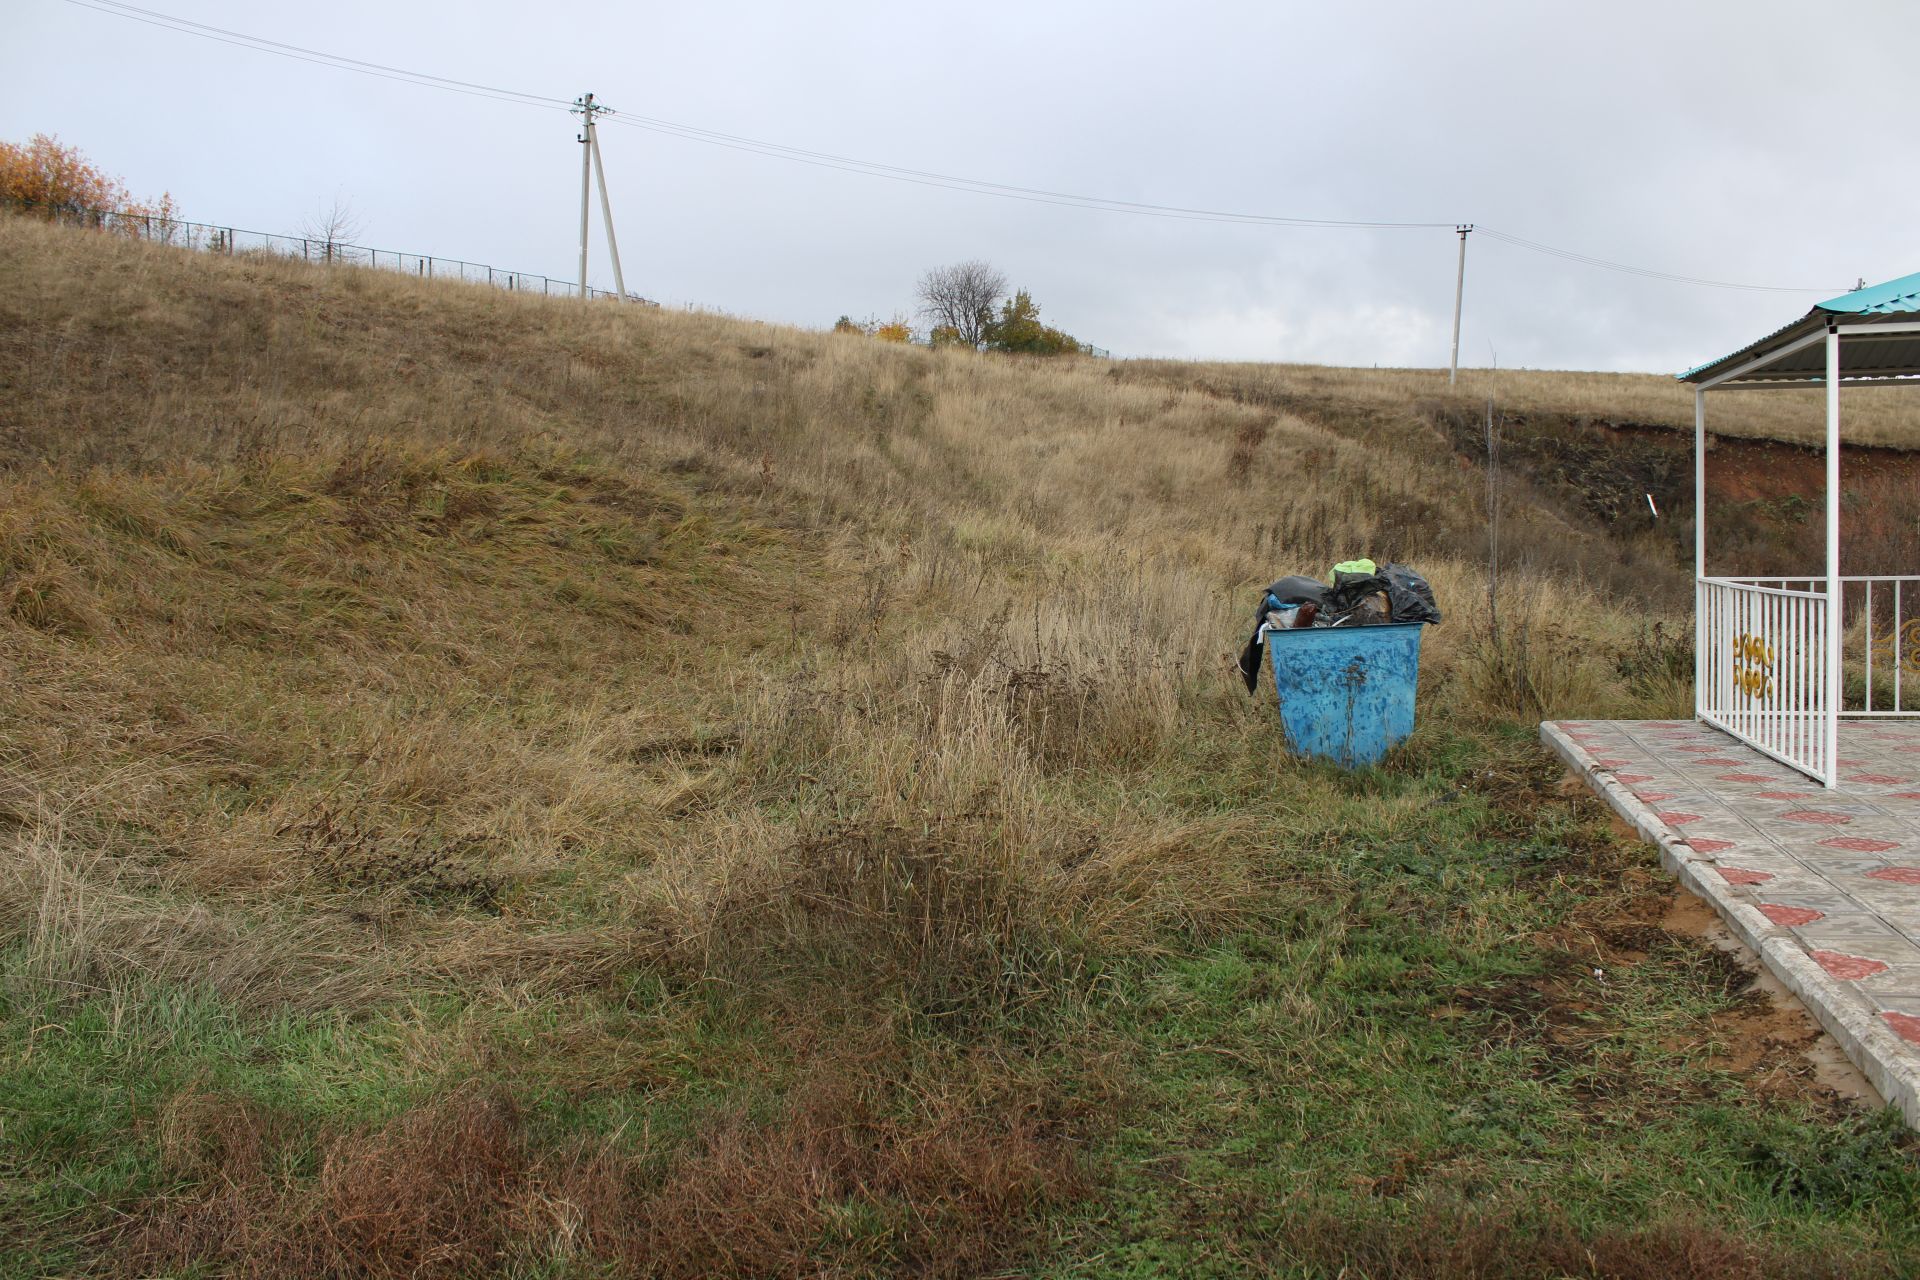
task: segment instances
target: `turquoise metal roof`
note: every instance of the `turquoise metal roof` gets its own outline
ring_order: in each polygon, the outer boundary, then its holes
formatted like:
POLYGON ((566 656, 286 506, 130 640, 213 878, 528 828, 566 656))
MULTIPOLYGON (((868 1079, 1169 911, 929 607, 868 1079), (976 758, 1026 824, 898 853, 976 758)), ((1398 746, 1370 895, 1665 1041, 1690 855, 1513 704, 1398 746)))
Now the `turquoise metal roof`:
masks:
MULTIPOLYGON (((1807 318, 1803 317, 1786 325, 1763 338, 1728 355, 1713 359, 1676 375, 1676 380, 1690 382, 1722 365, 1747 356, 1759 348, 1775 340, 1794 334, 1805 325, 1807 318)), ((1810 316, 1819 314, 1817 309, 1810 316)))
POLYGON ((1863 288, 1817 304, 1815 310, 1843 314, 1888 314, 1920 312, 1920 272, 1880 284, 1863 288))
MULTIPOLYGON (((1764 357, 1770 348, 1784 348, 1796 340, 1825 327, 1830 316, 1893 317, 1920 313, 1920 272, 1863 288, 1818 303, 1804 316, 1735 351, 1676 375, 1678 381, 1704 382, 1720 371, 1764 357)), ((1910 377, 1920 370, 1920 340, 1878 344, 1875 352, 1846 357, 1849 366, 1842 379, 1910 377)), ((1730 385, 1756 385, 1762 383, 1817 383, 1825 380, 1824 352, 1804 351, 1764 361, 1730 385)))

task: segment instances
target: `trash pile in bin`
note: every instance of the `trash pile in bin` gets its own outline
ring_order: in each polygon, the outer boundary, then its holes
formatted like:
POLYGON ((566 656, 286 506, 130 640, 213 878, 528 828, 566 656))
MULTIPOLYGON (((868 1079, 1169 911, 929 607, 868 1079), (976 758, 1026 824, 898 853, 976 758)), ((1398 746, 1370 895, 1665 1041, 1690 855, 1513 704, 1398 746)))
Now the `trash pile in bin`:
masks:
POLYGON ((1334 564, 1327 582, 1299 575, 1282 578, 1265 589, 1255 615, 1255 629, 1239 660, 1238 667, 1250 693, 1256 690, 1266 631, 1398 623, 1439 623, 1442 619, 1430 584, 1409 566, 1391 563, 1379 565, 1369 558, 1334 564))

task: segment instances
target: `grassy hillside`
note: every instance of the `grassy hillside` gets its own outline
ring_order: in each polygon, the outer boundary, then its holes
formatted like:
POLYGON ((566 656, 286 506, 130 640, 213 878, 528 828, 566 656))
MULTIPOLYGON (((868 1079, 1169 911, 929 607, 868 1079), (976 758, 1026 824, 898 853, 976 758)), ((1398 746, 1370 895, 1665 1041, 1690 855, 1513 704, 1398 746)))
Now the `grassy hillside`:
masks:
MULTIPOLYGON (((1129 362, 1137 374, 1209 388, 1233 397, 1302 403, 1332 401, 1409 412, 1435 408, 1479 414, 1489 398, 1510 415, 1552 415, 1611 425, 1667 428, 1691 434, 1694 428, 1694 390, 1667 374, 1461 369, 1457 383, 1449 387, 1445 370, 1356 368, 1169 361, 1129 362)), ((1717 392, 1708 397, 1708 427, 1716 435, 1818 446, 1825 440, 1825 400, 1819 389, 1717 392)), ((1907 396, 1869 388, 1843 392, 1843 426, 1847 443, 1901 449, 1920 447, 1920 417, 1907 396)), ((1790 311, 1755 319, 1754 338, 1797 317, 1790 311)))
POLYGON ((1677 623, 1621 585, 1685 581, 1660 537, 1624 538, 1513 480, 1497 634, 1488 620, 1480 475, 1435 418, 1359 397, 1309 414, 1110 362, 989 360, 705 317, 524 298, 361 271, 203 257, 0 218, 0 1274, 444 1275, 1135 1274, 1766 1276, 1898 1274, 1915 1245, 1913 1143, 1897 1124, 1828 1093, 1722 955, 1676 924, 1653 858, 1558 777, 1531 739, 1540 714, 1681 714, 1691 660, 1677 623), (1449 620, 1426 635, 1420 731, 1383 769, 1353 776, 1286 758, 1267 691, 1248 699, 1231 670, 1258 584, 1360 553, 1410 558, 1433 578, 1449 620))

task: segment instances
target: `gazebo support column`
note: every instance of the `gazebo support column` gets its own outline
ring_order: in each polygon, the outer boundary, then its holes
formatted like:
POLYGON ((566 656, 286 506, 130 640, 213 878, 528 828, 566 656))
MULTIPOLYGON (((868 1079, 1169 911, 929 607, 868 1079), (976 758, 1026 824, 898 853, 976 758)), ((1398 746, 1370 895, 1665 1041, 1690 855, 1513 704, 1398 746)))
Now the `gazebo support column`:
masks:
POLYGON ((1700 619, 1704 617, 1706 594, 1703 581, 1705 577, 1706 504, 1705 497, 1705 389, 1695 388, 1694 470, 1695 524, 1695 594, 1696 598, 1695 689, 1696 717, 1705 710, 1707 659, 1700 632, 1700 619))
POLYGON ((1835 322, 1828 321, 1826 333, 1826 617, 1823 724, 1817 727, 1824 736, 1825 784, 1829 789, 1837 786, 1839 773, 1838 752, 1838 727, 1842 682, 1842 583, 1840 569, 1841 442, 1839 401, 1841 369, 1840 333, 1835 322))

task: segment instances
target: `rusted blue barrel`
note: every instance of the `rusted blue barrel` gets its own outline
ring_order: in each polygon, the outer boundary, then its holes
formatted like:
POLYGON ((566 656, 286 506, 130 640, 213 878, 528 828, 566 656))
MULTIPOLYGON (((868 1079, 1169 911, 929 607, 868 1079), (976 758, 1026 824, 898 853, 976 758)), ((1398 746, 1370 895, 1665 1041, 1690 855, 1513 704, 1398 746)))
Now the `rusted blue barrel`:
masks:
POLYGON ((1266 644, 1273 670, 1282 721, 1290 748, 1299 754, 1327 759, 1350 768, 1377 763, 1389 749, 1411 735, 1414 724, 1419 652, 1423 623, 1401 623, 1367 626, 1289 629, 1267 632, 1266 644))

